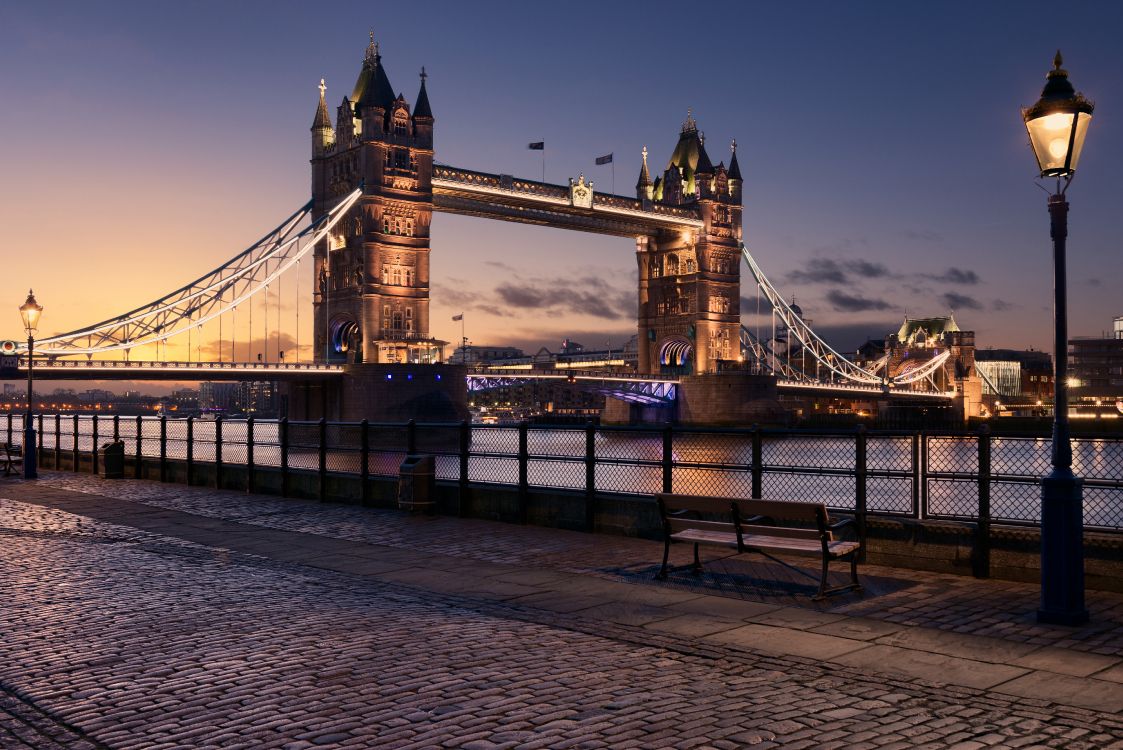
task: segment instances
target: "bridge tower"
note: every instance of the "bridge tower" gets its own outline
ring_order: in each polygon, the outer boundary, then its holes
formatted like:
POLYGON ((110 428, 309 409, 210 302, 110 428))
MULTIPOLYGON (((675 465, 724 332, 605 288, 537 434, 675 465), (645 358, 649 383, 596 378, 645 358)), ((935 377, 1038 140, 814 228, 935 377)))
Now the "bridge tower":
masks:
POLYGON ((742 231, 741 177, 734 140, 730 165, 713 166, 705 147, 705 139, 689 112, 673 153, 662 175, 652 182, 648 171, 646 147, 636 195, 647 207, 674 206, 694 209, 703 225, 694 231, 665 231, 637 238, 637 261, 639 266, 638 355, 640 371, 647 374, 693 375, 718 371, 721 360, 739 360, 740 292, 740 257, 738 247, 742 231))
POLYGON ((312 130, 312 188, 315 218, 322 216, 343 197, 361 185, 364 193, 355 208, 314 252, 315 361, 378 363, 427 363, 441 361, 445 343, 429 337, 429 241, 433 202, 431 189, 434 120, 426 91, 426 75, 422 68, 420 88, 412 112, 406 99, 391 87, 373 32, 355 86, 337 108, 334 129, 329 119, 323 80, 312 130))

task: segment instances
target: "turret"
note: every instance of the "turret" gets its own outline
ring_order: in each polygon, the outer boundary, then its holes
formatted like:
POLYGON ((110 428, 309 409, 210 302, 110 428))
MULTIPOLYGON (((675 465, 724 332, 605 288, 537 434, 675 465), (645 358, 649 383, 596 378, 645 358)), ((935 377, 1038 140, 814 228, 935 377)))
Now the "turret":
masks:
POLYGON ((732 156, 728 171, 729 189, 730 196, 734 201, 739 203, 741 199, 741 191, 742 179, 736 152, 737 146, 735 138, 731 144, 732 156))
POLYGON ((328 113, 325 97, 326 85, 322 77, 319 86, 319 100, 313 123, 311 127, 312 139, 312 153, 314 158, 322 157, 326 151, 330 149, 335 140, 334 133, 328 113))
POLYGON ((710 197, 711 193, 711 186, 715 171, 713 166, 704 147, 704 135, 699 133, 698 140, 698 158, 695 170, 695 194, 699 197, 710 197))
POLYGON ((420 74, 421 84, 413 114, 414 135, 420 146, 432 149, 433 145, 433 129, 434 119, 427 94, 426 85, 427 75, 423 66, 420 74))
POLYGON ((364 141, 378 138, 385 132, 387 116, 396 98, 381 62, 378 45, 374 40, 373 32, 371 32, 369 45, 364 56, 364 62, 351 96, 355 109, 355 116, 362 121, 362 129, 361 136, 364 141))
POLYGON ((642 150, 642 164, 639 177, 636 185, 637 197, 642 201, 653 201, 653 184, 650 177, 647 163, 648 151, 645 144, 642 150))

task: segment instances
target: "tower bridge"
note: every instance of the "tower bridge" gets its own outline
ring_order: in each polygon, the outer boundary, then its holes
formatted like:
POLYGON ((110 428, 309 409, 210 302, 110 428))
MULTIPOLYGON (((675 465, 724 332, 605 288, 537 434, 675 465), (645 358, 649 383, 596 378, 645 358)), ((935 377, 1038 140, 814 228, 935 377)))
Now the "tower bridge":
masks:
MULTIPOLYGON (((689 112, 665 167, 654 169, 644 146, 634 197, 601 193, 582 174, 559 185, 435 163, 433 114, 423 68, 414 104, 393 88, 372 33, 353 89, 330 111, 323 80, 311 128, 312 199, 246 250, 194 281, 146 305, 101 322, 40 341, 36 351, 40 378, 288 379, 295 408, 341 418, 378 417, 381 406, 399 397, 389 389, 394 366, 442 363, 447 343, 430 335, 430 228, 434 211, 629 238, 638 269, 636 377, 615 379, 604 373, 560 376, 522 374, 518 377, 561 377, 627 402, 649 406, 675 403, 694 420, 749 418, 752 405, 801 394, 929 403, 954 401, 965 416, 976 412, 972 333, 940 331, 939 345, 910 333, 908 343, 875 359, 854 362, 827 344, 769 280, 742 240, 742 178, 734 140, 727 162, 713 163, 697 121, 689 112), (237 345, 231 337, 229 362, 224 353, 223 321, 234 330, 238 311, 248 312, 253 342, 253 300, 265 297, 265 339, 268 343, 270 287, 279 320, 282 279, 296 278, 284 288, 298 292, 310 275, 312 284, 313 363, 236 362, 237 345), (218 362, 167 363, 158 348, 218 323, 218 362), (741 326, 740 289, 742 261, 772 314, 771 336, 756 336, 741 326), (105 362, 100 355, 149 351, 156 346, 156 361, 105 362)), ((464 379, 456 386, 447 377, 429 394, 454 416, 465 411, 464 379)), ((493 387, 500 374, 471 374, 466 381, 471 388, 493 387)))

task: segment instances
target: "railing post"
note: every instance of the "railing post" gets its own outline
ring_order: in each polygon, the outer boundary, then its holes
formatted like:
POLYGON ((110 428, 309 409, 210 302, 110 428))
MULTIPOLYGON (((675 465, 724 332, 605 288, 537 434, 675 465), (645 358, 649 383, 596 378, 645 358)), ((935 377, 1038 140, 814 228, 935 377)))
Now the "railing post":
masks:
POLYGON ((44 443, 43 416, 42 411, 38 415, 38 431, 37 438, 38 442, 37 449, 37 455, 43 455, 44 443))
POLYGON ((469 464, 471 441, 471 424, 465 420, 460 423, 458 452, 459 456, 458 499, 458 517, 464 517, 468 515, 469 507, 469 464))
POLYGON ((318 425, 319 442, 318 449, 318 498, 322 503, 325 498, 327 453, 327 424, 325 418, 320 418, 318 425))
POLYGON ((912 471, 913 477, 912 500, 912 509, 911 516, 917 519, 921 518, 921 485, 923 481, 923 471, 921 459, 921 436, 918 431, 912 435, 911 447, 912 453, 912 471))
POLYGON ((369 423, 367 419, 360 420, 360 491, 361 502, 365 505, 369 500, 369 461, 370 455, 369 432, 369 423))
POLYGON ((13 429, 13 416, 10 410, 7 416, 7 439, 6 441, 8 445, 12 445, 13 429))
POLYGON ((978 512, 975 548, 973 558, 974 575, 979 578, 990 578, 990 518, 991 514, 990 501, 991 467, 991 438, 988 426, 984 424, 980 427, 978 435, 978 512))
POLYGON ((587 421, 585 428, 585 525, 587 531, 593 532, 595 528, 596 495, 595 478, 595 469, 596 465, 595 454, 596 427, 592 421, 587 421))
POLYGON ((862 544, 859 554, 859 562, 865 562, 866 554, 867 487, 867 431, 865 425, 858 425, 856 433, 855 454, 855 517, 859 539, 862 544))
POLYGON ((135 478, 140 479, 143 475, 142 467, 143 455, 143 417, 139 414, 136 418, 136 449, 135 478))
POLYGON ((666 423, 663 428, 662 435, 661 467, 662 481, 662 493, 673 493, 673 428, 670 423, 666 423))
POLYGON ((113 418, 113 442, 117 442, 120 440, 119 421, 119 415, 114 413, 113 418))
POLYGON ((412 419, 407 422, 406 429, 407 446, 406 451, 409 456, 417 453, 417 426, 415 420, 412 419))
POLYGON ((751 495, 753 499, 762 499, 763 460, 762 457, 763 453, 762 448, 762 434, 759 425, 755 424, 752 427, 752 464, 751 468, 752 474, 752 482, 751 495))
POLYGON ((519 522, 525 524, 528 518, 529 493, 528 476, 528 465, 529 461, 528 448, 528 425, 527 421, 521 421, 518 426, 518 492, 519 522))
POLYGON ((99 432, 99 421, 98 416, 95 412, 92 417, 92 447, 91 451, 92 459, 92 474, 97 474, 99 466, 98 446, 99 432))
POLYGON ((79 471, 79 460, 80 456, 79 447, 79 414, 73 414, 73 432, 72 455, 72 469, 75 473, 79 471))
POLYGON ((194 432, 193 428, 194 422, 193 417, 188 417, 186 421, 187 432, 186 447, 186 484, 190 487, 192 483, 194 464, 194 432))
POLYGON ((55 454, 53 467, 56 471, 60 469, 61 439, 61 414, 56 412, 54 421, 55 421, 55 454))
POLYGON ((255 492, 256 485, 255 480, 255 462, 254 449, 255 445, 254 426, 255 422, 253 417, 249 416, 246 422, 246 463, 247 469, 246 492, 251 493, 255 492))
POLYGON ((289 474, 288 465, 289 431, 289 422, 287 417, 283 417, 279 422, 278 428, 279 432, 281 483, 281 493, 282 497, 287 497, 289 488, 288 476, 289 474))
POLYGON ((215 488, 220 490, 222 486, 221 479, 222 467, 223 463, 222 456, 222 416, 217 416, 215 420, 215 439, 214 444, 215 466, 215 488))
POLYGON ((167 416, 162 414, 160 417, 160 456, 159 473, 161 482, 167 482, 167 416))

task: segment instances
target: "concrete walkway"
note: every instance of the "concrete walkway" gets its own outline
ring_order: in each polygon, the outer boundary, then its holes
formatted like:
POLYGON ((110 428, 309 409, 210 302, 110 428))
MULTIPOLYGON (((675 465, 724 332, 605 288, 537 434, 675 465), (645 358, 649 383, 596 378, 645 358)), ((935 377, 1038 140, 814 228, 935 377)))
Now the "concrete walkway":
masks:
MULTIPOLYGON (((659 543, 471 520, 412 518, 397 512, 299 502, 198 488, 50 473, 36 483, 0 482, 6 542, 4 571, 18 570, 15 601, 0 617, 0 679, 6 695, 53 719, 66 735, 57 746, 124 747, 253 746, 470 747, 593 747, 736 747, 764 742, 786 747, 1024 746, 1123 747, 1123 645, 1116 630, 1123 597, 1098 593, 1091 598, 1100 620, 1081 630, 1032 628, 1031 612, 1005 611, 1033 594, 1033 586, 961 579, 932 588, 924 573, 867 569, 870 592, 822 606, 810 604, 800 569, 778 561, 721 560, 699 579, 682 572, 663 584, 649 578, 663 549, 659 543), (412 734, 387 717, 405 720, 386 694, 364 705, 364 732, 329 710, 324 732, 296 732, 279 704, 233 722, 227 743, 204 731, 228 726, 207 716, 215 702, 195 717, 201 726, 168 725, 161 736, 147 733, 178 706, 174 690, 160 704, 129 697, 136 675, 123 679, 120 695, 112 691, 113 664, 61 665, 36 630, 68 639, 67 626, 122 611, 109 628, 132 643, 140 620, 151 663, 191 664, 190 654, 160 652, 161 631, 173 638, 192 614, 166 599, 180 593, 225 612, 242 597, 266 597, 271 618, 278 602, 330 610, 359 591, 376 592, 354 605, 367 617, 363 639, 399 612, 364 609, 392 595, 436 624, 428 635, 429 652, 396 654, 394 664, 411 665, 415 691, 461 683, 468 653, 441 650, 468 632, 481 655, 509 637, 513 640, 478 666, 494 666, 488 685, 457 692, 456 707, 481 695, 508 695, 509 672, 531 680, 516 691, 533 710, 516 719, 507 706, 478 732, 465 719, 436 732, 431 711, 412 734), (648 682, 673 677, 659 701, 650 698, 580 719, 577 696, 634 681, 639 673, 648 682), (960 628, 1010 637, 964 633, 945 617, 936 628, 907 624, 926 597, 962 613, 960 628), (192 560, 238 568, 239 577, 216 576, 213 585, 185 566, 192 560), (574 656, 572 665, 524 640, 533 628, 574 656), (37 555, 59 555, 70 563, 33 582, 37 555), (731 700, 742 707, 728 726, 703 719, 731 700), (156 552, 160 566, 117 555, 116 545, 156 552), (698 683, 719 689, 705 700, 683 700, 682 688, 698 683), (246 740, 243 731, 279 722, 275 737, 246 740), (540 724, 544 690, 557 717, 540 724), (166 607, 169 623, 149 621, 153 604, 166 607), (28 658, 3 653, 27 638, 28 658), (732 688, 740 679, 754 685, 751 700, 732 688), (79 680, 78 689, 54 684, 60 675, 79 680), (870 616, 880 605, 905 617, 870 616), (119 590, 115 575, 133 581, 119 590), (372 725, 370 707, 384 711, 372 725), (99 710, 84 704, 97 695, 99 710)), ((275 656, 276 641, 237 639, 231 675, 219 668, 214 679, 234 685, 254 662, 275 656)), ((313 693, 327 683, 357 686, 356 666, 339 665, 338 674, 312 659, 313 693)), ((367 644, 383 655, 411 635, 407 625, 401 634, 367 644)), ((293 622, 277 637, 313 633, 323 625, 293 622)), ((106 635, 82 631, 89 650, 106 635)), ((324 705, 337 706, 335 689, 326 689, 324 705)), ((0 702, 0 726, 14 725, 0 702)), ((193 636, 213 626, 191 624, 193 636)))

